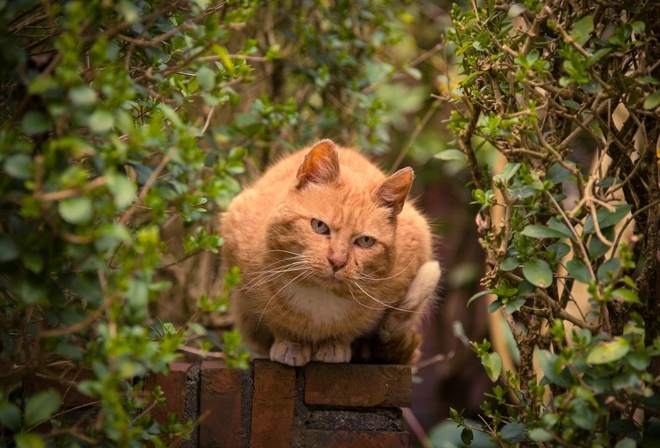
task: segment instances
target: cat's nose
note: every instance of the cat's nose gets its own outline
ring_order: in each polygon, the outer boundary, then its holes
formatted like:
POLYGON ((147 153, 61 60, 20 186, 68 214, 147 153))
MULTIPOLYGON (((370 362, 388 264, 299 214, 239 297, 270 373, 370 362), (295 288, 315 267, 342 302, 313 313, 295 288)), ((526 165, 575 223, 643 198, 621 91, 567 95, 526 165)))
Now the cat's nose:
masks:
POLYGON ((327 259, 331 266, 334 272, 335 272, 343 268, 347 263, 347 257, 345 253, 332 253, 327 259))

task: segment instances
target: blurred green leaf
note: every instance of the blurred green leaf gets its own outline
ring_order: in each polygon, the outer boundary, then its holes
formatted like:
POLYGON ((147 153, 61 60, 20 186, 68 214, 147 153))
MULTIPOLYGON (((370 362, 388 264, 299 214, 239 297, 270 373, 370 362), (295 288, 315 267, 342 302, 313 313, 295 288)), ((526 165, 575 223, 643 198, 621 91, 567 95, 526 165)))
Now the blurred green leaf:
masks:
POLYGON ((21 424, 21 412, 18 407, 13 403, 5 401, 1 401, 0 404, 0 425, 5 427, 14 432, 19 431, 21 424))
POLYGON ((89 118, 88 125, 91 131, 97 133, 104 133, 110 131, 113 127, 115 123, 114 116, 109 112, 101 109, 97 109, 91 114, 89 118))
POLYGON ((82 196, 70 198, 59 201, 58 209, 60 216, 66 221, 72 224, 84 224, 90 221, 93 215, 93 208, 91 198, 82 196))
POLYGON ((578 44, 582 46, 586 44, 590 38, 591 34, 594 29, 594 24, 592 15, 587 15, 577 22, 574 25, 571 32, 571 36, 576 42, 578 44))
POLYGON ((25 154, 16 154, 9 157, 4 161, 3 168, 6 173, 10 176, 19 179, 26 180, 32 177, 33 162, 32 158, 25 154))
POLYGON ((42 435, 34 433, 20 433, 15 436, 16 448, 45 448, 46 444, 44 439, 42 435))
POLYGON ((119 209, 123 209, 129 206, 136 198, 136 185, 129 179, 127 177, 120 174, 106 174, 107 184, 109 189, 113 195, 115 204, 119 209))
POLYGON ((59 410, 61 405, 61 396, 55 389, 49 389, 48 390, 36 393, 29 398, 25 407, 25 412, 24 416, 26 426, 30 427, 46 420, 59 410))
POLYGON ((20 248, 13 240, 9 235, 0 232, 0 263, 10 261, 15 259, 19 257, 20 252, 20 248))
POLYGON ((51 128, 52 124, 50 120, 46 115, 41 112, 37 111, 28 111, 23 118, 21 124, 23 130, 26 134, 31 136, 43 133, 49 131, 51 128))
POLYGON ((603 364, 612 362, 623 358, 630 351, 631 347, 630 342, 625 337, 616 337, 609 341, 601 343, 592 350, 587 357, 587 362, 590 364, 603 364))
POLYGON ((660 104, 660 91, 655 91, 647 96, 644 101, 643 106, 644 109, 649 110, 653 110, 657 108, 660 104))

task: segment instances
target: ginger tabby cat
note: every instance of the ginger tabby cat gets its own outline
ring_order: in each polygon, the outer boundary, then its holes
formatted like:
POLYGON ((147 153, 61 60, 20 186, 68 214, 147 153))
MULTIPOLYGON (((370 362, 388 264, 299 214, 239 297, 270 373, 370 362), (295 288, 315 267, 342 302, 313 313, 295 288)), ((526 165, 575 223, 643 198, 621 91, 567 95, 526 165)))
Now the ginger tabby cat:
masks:
POLYGON ((409 364, 415 360, 421 338, 416 327, 425 306, 433 295, 440 276, 440 264, 432 259, 432 236, 427 222, 412 204, 406 202, 413 178, 413 170, 406 167, 387 177, 367 159, 352 149, 339 147, 329 140, 323 140, 312 147, 292 154, 269 168, 261 178, 234 199, 223 217, 221 232, 224 238, 223 257, 226 266, 240 266, 242 281, 231 298, 232 314, 246 344, 258 353, 269 354, 271 360, 294 366, 304 365, 312 360, 339 363, 353 360, 409 364))

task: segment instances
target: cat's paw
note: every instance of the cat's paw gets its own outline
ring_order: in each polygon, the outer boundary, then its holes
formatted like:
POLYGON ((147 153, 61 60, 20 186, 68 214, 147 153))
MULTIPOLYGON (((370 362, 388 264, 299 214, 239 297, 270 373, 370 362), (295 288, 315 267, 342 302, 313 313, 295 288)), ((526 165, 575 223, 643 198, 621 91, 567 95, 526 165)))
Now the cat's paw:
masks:
POLYGON ((288 341, 284 340, 285 341, 277 341, 271 346, 270 353, 270 357, 271 361, 277 362, 291 366, 301 366, 306 364, 310 361, 312 350, 309 344, 288 341))
POLYGON ((330 342, 320 345, 313 358, 316 361, 328 363, 348 363, 351 359, 352 352, 350 344, 341 342, 330 342))

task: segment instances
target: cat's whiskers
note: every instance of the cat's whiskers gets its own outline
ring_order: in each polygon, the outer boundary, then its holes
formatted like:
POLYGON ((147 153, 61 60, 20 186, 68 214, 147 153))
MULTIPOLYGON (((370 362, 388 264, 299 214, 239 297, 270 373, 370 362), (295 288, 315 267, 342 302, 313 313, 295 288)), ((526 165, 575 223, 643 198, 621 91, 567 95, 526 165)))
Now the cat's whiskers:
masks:
POLYGON ((371 307, 361 302, 356 296, 351 286, 350 282, 347 283, 347 284, 349 292, 355 303, 366 309, 373 310, 377 310, 377 311, 381 310, 380 306, 379 308, 371 307))
POLYGON ((245 291, 249 291, 274 281, 285 274, 303 271, 308 269, 307 263, 303 261, 298 261, 282 266, 257 272, 255 277, 241 287, 241 290, 245 291))
MULTIPOLYGON (((375 297, 364 288, 360 284, 357 280, 352 283, 359 288, 367 297, 371 299, 385 308, 402 312, 416 314, 423 314, 419 311, 416 311, 397 307, 386 303, 380 300, 375 297)), ((404 298, 402 297, 396 300, 397 301, 401 300, 404 298)))
POLYGON ((370 281, 376 282, 381 281, 390 280, 402 274, 410 267, 414 260, 411 259, 409 263, 398 272, 387 277, 376 277, 370 274, 359 273, 359 280, 370 281))
POLYGON ((273 299, 283 290, 291 284, 296 281, 302 277, 302 279, 306 278, 311 275, 311 271, 305 270, 292 279, 284 285, 276 292, 271 296, 266 304, 263 309, 258 320, 255 330, 259 328, 260 323, 265 313, 273 299))

